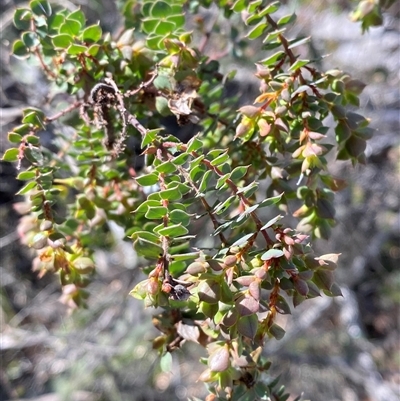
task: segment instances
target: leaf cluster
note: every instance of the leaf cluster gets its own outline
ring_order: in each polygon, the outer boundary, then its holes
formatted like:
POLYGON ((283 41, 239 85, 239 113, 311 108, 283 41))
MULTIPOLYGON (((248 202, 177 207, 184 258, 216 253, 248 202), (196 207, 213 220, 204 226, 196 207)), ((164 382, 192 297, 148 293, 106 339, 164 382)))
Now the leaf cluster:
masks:
POLYGON ((260 83, 260 93, 253 103, 237 108, 234 99, 224 97, 225 86, 230 77, 221 74, 218 61, 211 60, 192 44, 192 34, 184 30, 188 15, 211 5, 211 1, 127 1, 122 9, 126 27, 118 37, 103 33, 99 24, 87 26, 83 11, 53 10, 47 0, 32 0, 27 8, 15 10, 14 25, 23 31, 13 46, 13 54, 21 59, 35 55, 58 93, 68 93, 70 106, 49 117, 46 110, 25 108, 21 124, 7 136, 14 147, 5 152, 3 160, 29 166, 17 176, 27 184, 17 193, 26 197, 20 228, 24 242, 38 251, 33 267, 41 273, 52 272, 58 273, 63 289, 63 300, 72 307, 83 305, 87 295, 85 289, 95 271, 94 247, 110 242, 109 223, 114 222, 122 227, 139 255, 149 260, 146 279, 137 284, 131 293, 148 307, 162 307, 162 312, 154 318, 154 324, 162 333, 152 344, 163 356, 180 347, 184 341, 193 341, 205 347, 209 356, 202 360, 207 367, 199 379, 209 384, 210 400, 288 399, 283 388, 277 388, 277 381, 265 380, 270 364, 262 355, 262 345, 270 338, 281 339, 285 332, 277 323, 277 316, 291 313, 291 309, 304 301, 321 295, 336 296, 341 294, 333 276, 338 254, 315 256, 308 237, 328 238, 334 222, 334 193, 344 187, 345 182, 329 174, 329 155, 354 163, 364 162, 366 142, 372 135, 367 119, 347 108, 358 106, 363 84, 340 70, 318 71, 310 59, 301 59, 295 52, 311 38, 288 38, 285 31, 297 19, 294 13, 275 19, 280 1, 215 1, 227 18, 242 13, 246 40, 262 40, 262 48, 269 53, 256 64, 256 75, 260 83), (179 125, 191 124, 195 133, 187 143, 163 129, 163 119, 173 115, 179 125), (53 153, 40 145, 40 133, 50 127, 55 131, 59 152, 53 153), (144 157, 144 168, 140 171, 131 160, 137 156, 129 143, 134 140, 144 157), (285 222, 292 205, 297 205, 291 216, 299 220, 297 230, 285 222), (335 121, 335 138, 330 138, 326 121, 329 116, 335 121), (211 248, 204 246, 201 226, 213 239, 211 248), (272 212, 266 222, 261 217, 263 208, 272 212), (69 121, 64 116, 75 112, 77 118, 69 121))

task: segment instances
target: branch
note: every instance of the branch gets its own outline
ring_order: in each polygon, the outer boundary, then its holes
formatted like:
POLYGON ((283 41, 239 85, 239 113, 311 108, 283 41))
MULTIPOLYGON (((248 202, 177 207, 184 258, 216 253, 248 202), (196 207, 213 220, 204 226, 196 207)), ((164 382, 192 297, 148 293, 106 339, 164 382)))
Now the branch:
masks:
POLYGON ((51 122, 60 118, 71 111, 81 107, 83 104, 83 102, 81 101, 75 101, 75 102, 65 109, 54 115, 50 117, 46 117, 45 120, 45 122, 51 122))

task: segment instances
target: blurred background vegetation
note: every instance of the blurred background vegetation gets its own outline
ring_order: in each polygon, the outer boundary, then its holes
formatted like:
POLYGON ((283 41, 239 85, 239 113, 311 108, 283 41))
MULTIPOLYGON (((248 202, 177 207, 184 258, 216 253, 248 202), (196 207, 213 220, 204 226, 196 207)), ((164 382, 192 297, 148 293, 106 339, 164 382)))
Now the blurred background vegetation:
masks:
MULTIPOLYGON (((282 341, 271 340, 264 350, 273 362, 273 373, 282 375, 282 380, 294 396, 304 392, 304 398, 316 401, 397 401, 400 396, 400 143, 400 81, 400 5, 397 1, 384 15, 383 25, 361 35, 360 25, 349 20, 349 13, 356 2, 346 0, 286 1, 281 13, 296 9, 298 19, 292 31, 313 37, 308 51, 326 68, 340 68, 368 84, 361 97, 362 114, 372 119, 371 126, 378 131, 367 147, 368 164, 355 169, 339 161, 334 165, 335 175, 349 180, 349 185, 337 198, 337 225, 330 240, 316 244, 320 251, 342 252, 337 275, 344 297, 335 299, 320 298, 302 304, 295 312, 295 317, 286 323, 283 315, 281 323, 287 333, 282 341)), ((0 162, 0 329, 0 400, 33 399, 39 401, 75 400, 80 401, 105 400, 120 401, 185 400, 189 397, 204 397, 203 384, 195 382, 201 369, 198 361, 201 351, 192 345, 173 353, 173 373, 163 372, 156 354, 151 348, 151 340, 158 334, 151 322, 152 310, 143 310, 142 304, 127 294, 142 277, 140 268, 145 262, 138 260, 129 242, 124 242, 117 226, 112 228, 113 238, 95 253, 99 271, 89 288, 90 294, 88 309, 70 312, 59 302, 60 286, 55 276, 39 278, 31 270, 31 254, 29 249, 19 244, 17 226, 19 217, 13 206, 18 200, 13 195, 21 184, 15 180, 16 171, 12 165, 0 162)), ((20 121, 22 107, 45 105, 49 99, 49 89, 38 65, 33 61, 21 61, 9 56, 11 44, 19 34, 12 25, 13 11, 24 2, 12 0, 0 0, 1 57, 0 120, 0 153, 7 149, 7 132, 20 121)), ((242 100, 254 98, 255 85, 252 78, 255 62, 265 56, 257 46, 239 46, 232 50, 227 45, 233 28, 211 7, 193 18, 193 29, 203 26, 214 31, 204 50, 211 58, 219 58, 224 72, 238 69, 234 91, 242 100)), ((60 1, 62 6, 73 9, 80 6, 91 22, 100 21, 104 30, 117 34, 122 25, 120 11, 124 2, 101 0, 60 1)), ((52 132, 41 138, 51 148, 52 132)))

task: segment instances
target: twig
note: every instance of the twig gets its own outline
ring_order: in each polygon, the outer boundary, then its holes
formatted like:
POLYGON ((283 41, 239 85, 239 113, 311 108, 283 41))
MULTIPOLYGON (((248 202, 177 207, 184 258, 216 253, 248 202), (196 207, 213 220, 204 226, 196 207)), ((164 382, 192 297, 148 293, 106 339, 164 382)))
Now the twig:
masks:
POLYGON ((133 114, 128 113, 127 119, 128 123, 132 125, 135 129, 137 129, 142 136, 146 135, 146 134, 148 130, 137 120, 136 116, 132 115, 133 114))
POLYGON ((156 64, 155 68, 154 72, 153 72, 151 77, 148 81, 144 82, 141 83, 137 89, 128 91, 123 95, 126 97, 130 97, 134 95, 140 91, 141 90, 151 85, 157 77, 158 75, 158 69, 157 71, 158 66, 156 64))
POLYGON ((45 122, 51 122, 60 118, 73 110, 81 107, 83 103, 82 101, 75 101, 75 102, 65 109, 54 115, 50 117, 46 117, 45 120, 45 122))

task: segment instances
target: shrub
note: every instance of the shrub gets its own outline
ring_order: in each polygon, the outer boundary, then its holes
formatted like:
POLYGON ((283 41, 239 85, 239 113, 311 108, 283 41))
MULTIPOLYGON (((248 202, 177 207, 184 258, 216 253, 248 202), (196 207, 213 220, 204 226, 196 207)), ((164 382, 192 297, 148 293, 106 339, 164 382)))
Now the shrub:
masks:
MULTIPOLYGON (((23 32, 13 45, 13 54, 20 58, 36 57, 49 81, 53 95, 62 93, 70 105, 53 113, 35 108, 24 109, 22 121, 7 137, 16 146, 7 150, 2 159, 24 167, 17 177, 27 183, 17 194, 25 196, 29 211, 19 225, 23 242, 38 251, 33 266, 41 275, 52 271, 60 276, 64 302, 73 307, 84 305, 88 286, 95 270, 94 249, 109 242, 109 221, 122 226, 138 254, 149 261, 144 270, 148 277, 133 288, 131 295, 143 301, 146 307, 159 307, 161 311, 153 321, 162 334, 154 339, 153 347, 159 351, 163 368, 168 369, 172 352, 187 340, 206 347, 205 368, 199 379, 209 385, 209 400, 286 400, 289 396, 276 380, 264 380, 271 364, 262 354, 262 345, 271 338, 281 339, 285 333, 276 320, 278 314, 290 314, 291 308, 319 295, 336 296, 342 294, 333 276, 339 254, 314 255, 309 239, 328 238, 335 221, 334 194, 345 186, 345 182, 329 174, 330 157, 364 164, 366 141, 373 135, 367 119, 346 107, 358 106, 363 84, 340 70, 319 71, 314 60, 299 57, 310 37, 287 37, 286 30, 296 21, 296 14, 275 17, 281 3, 268 1, 128 1, 123 4, 124 29, 116 36, 103 33, 100 24, 88 25, 82 10, 53 9, 47 0, 32 0, 27 8, 16 9, 13 23, 23 32), (237 98, 225 94, 234 73, 221 74, 218 60, 208 58, 203 50, 211 34, 197 12, 213 3, 229 22, 229 50, 235 57, 243 58, 249 41, 257 41, 263 58, 255 64, 261 93, 249 104, 237 106, 237 98), (41 145, 41 134, 45 129, 55 133, 56 153, 41 145), (195 47, 192 33, 185 29, 189 20, 201 42, 195 47), (334 121, 334 139, 325 123, 330 116, 334 121), (189 126, 189 138, 181 136, 180 126, 189 126), (163 128, 173 115, 178 125, 163 128)), ((366 28, 379 22, 380 6, 363 0, 352 16, 366 28)))

